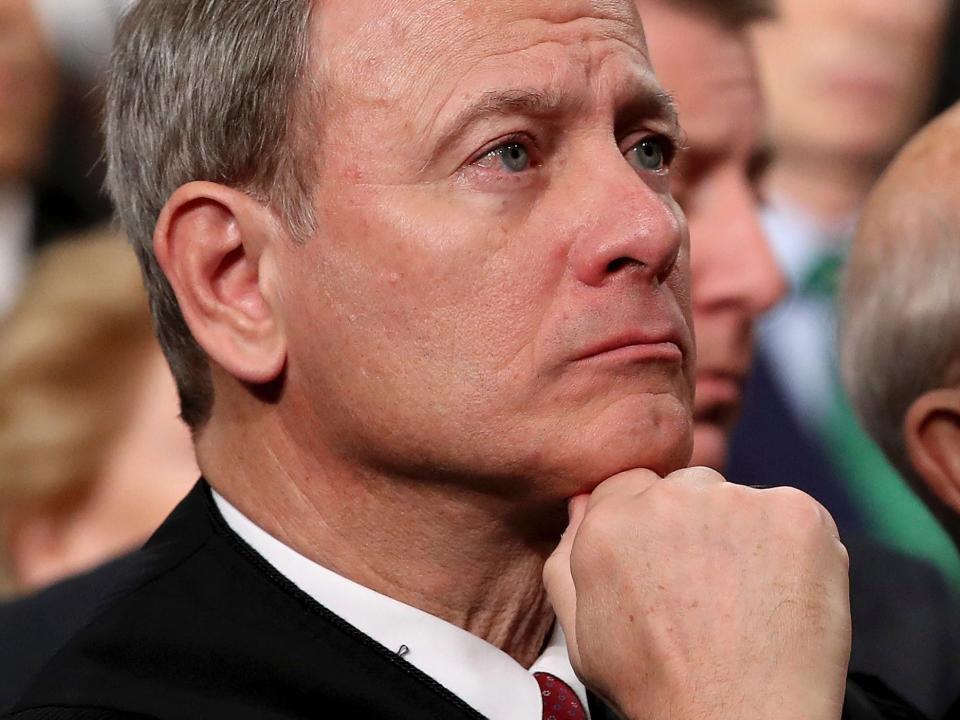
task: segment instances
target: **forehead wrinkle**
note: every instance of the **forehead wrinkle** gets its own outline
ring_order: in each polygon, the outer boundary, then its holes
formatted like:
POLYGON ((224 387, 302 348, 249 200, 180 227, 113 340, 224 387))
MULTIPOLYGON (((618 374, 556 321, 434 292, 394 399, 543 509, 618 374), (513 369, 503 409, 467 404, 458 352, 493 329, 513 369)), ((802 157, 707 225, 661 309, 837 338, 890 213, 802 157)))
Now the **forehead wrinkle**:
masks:
POLYGON ((542 5, 542 10, 540 14, 531 16, 558 25, 568 24, 577 20, 589 18, 604 21, 609 21, 630 28, 630 32, 638 35, 643 41, 643 30, 638 10, 633 0, 581 0, 581 2, 555 2, 542 5))
MULTIPOLYGON (((633 1, 605 0, 601 2, 556 2, 503 4, 505 20, 494 23, 496 16, 490 5, 472 0, 440 0, 417 5, 397 18, 380 20, 369 15, 347 28, 331 23, 328 42, 340 46, 336 53, 323 53, 330 74, 340 75, 334 93, 369 115, 370 119, 396 117, 402 103, 408 117, 404 127, 414 133, 417 125, 433 133, 439 120, 464 87, 470 74, 485 63, 495 64, 505 56, 534 52, 541 46, 553 44, 574 48, 564 53, 561 64, 547 53, 543 54, 556 91, 539 82, 532 89, 518 76, 514 90, 539 92, 545 97, 531 109, 543 111, 556 103, 558 93, 570 95, 568 85, 556 82, 558 74, 569 72, 563 65, 578 73, 577 62, 581 59, 588 78, 596 68, 589 67, 593 48, 610 43, 621 44, 634 58, 631 63, 642 70, 643 79, 645 103, 631 103, 657 115, 672 126, 676 125, 674 105, 651 76, 648 52, 633 1), (446 85, 449 91, 436 98, 436 91, 446 85)), ((381 8, 386 15, 405 5, 403 0, 390 0, 381 8)), ((420 159, 427 165, 430 161, 425 153, 420 159)), ((584 92, 580 101, 590 102, 584 92)), ((564 98, 568 107, 573 104, 570 98, 564 98)), ((487 83, 495 90, 496 82, 487 83)))
MULTIPOLYGON (((486 90, 459 110, 451 121, 445 122, 438 139, 434 144, 436 154, 477 121, 493 116, 525 115, 531 117, 558 116, 564 112, 575 113, 590 105, 590 92, 573 91, 555 76, 552 82, 542 87, 523 86, 486 90)), ((676 136, 680 134, 678 112, 673 97, 661 88, 652 72, 642 70, 625 82, 631 86, 626 91, 618 90, 628 98, 616 104, 617 115, 623 112, 663 122, 668 126, 667 131, 676 136)), ((457 99, 452 92, 437 112, 432 115, 429 127, 431 133, 443 116, 447 105, 457 99)), ((587 84, 595 95, 601 94, 598 77, 594 78, 592 67, 587 74, 587 84)))
POLYGON ((649 54, 641 22, 637 15, 612 16, 604 15, 585 14, 572 17, 557 18, 548 16, 539 16, 519 18, 512 24, 519 25, 526 23, 548 24, 556 34, 564 33, 568 37, 562 38, 554 36, 542 42, 552 41, 568 44, 607 40, 619 41, 649 60, 649 54))
POLYGON ((331 77, 335 77, 348 92, 380 102, 405 96, 411 86, 428 75, 438 76, 449 70, 450 60, 449 48, 460 48, 466 51, 457 55, 464 58, 480 39, 480 27, 462 12, 463 0, 434 0, 413 4, 404 0, 384 0, 379 3, 378 12, 350 25, 333 27, 330 31, 331 39, 320 42, 325 51, 323 55, 331 77), (416 73, 409 72, 412 59, 416 61, 416 73))
POLYGON ((633 64, 632 71, 625 75, 614 73, 611 82, 612 89, 605 93, 601 85, 605 80, 609 82, 611 78, 602 74, 602 66, 614 55, 608 55, 599 62, 598 68, 593 71, 591 79, 594 83, 594 91, 599 97, 608 94, 615 98, 614 107, 614 118, 615 130, 618 134, 624 129, 634 130, 634 123, 639 120, 652 121, 661 124, 660 130, 672 140, 678 148, 682 148, 684 140, 677 103, 673 96, 664 89, 649 63, 643 64, 633 64))
MULTIPOLYGON (((555 88, 516 87, 499 90, 487 90, 474 101, 463 107, 451 121, 446 124, 435 144, 434 156, 441 151, 473 124, 489 117, 498 116, 522 115, 530 117, 547 117, 560 114, 563 109, 582 102, 570 93, 564 93, 555 88)), ((434 115, 430 130, 432 130, 443 111, 434 115)))
POLYGON ((554 114, 563 108, 575 103, 579 104, 573 94, 565 93, 554 87, 548 87, 543 90, 532 87, 519 87, 500 90, 488 90, 481 94, 479 98, 461 111, 450 125, 454 128, 464 127, 474 120, 493 115, 523 114, 533 116, 545 116, 554 114))
POLYGON ((532 2, 528 1, 428 0, 421 2, 406 0, 381 0, 377 12, 360 21, 336 26, 323 46, 327 49, 330 71, 343 76, 347 86, 353 89, 366 86, 370 95, 388 99, 405 94, 405 86, 417 78, 440 78, 449 73, 452 64, 460 61, 467 67, 476 62, 523 50, 522 46, 493 51, 493 43, 537 37, 544 41, 544 32, 537 28, 531 31, 524 26, 529 23, 546 23, 556 28, 550 35, 562 33, 575 36, 564 38, 569 43, 608 38, 619 40, 649 59, 641 23, 632 0, 579 0, 532 2), (416 59, 417 72, 410 74, 410 59, 416 59), (587 22, 589 27, 575 35, 576 30, 587 22))

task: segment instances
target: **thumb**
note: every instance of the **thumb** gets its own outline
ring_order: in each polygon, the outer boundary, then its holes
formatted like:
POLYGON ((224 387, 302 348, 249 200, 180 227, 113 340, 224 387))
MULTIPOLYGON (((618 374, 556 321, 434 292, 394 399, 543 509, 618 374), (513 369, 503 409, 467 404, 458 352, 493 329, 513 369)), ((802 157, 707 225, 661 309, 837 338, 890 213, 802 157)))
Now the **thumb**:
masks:
POLYGON ((590 496, 582 495, 571 499, 568 504, 569 522, 558 546, 546 561, 543 572, 543 581, 548 597, 567 640, 568 649, 575 668, 580 666, 576 638, 576 592, 570 565, 570 558, 575 538, 580 525, 586 513, 590 496))

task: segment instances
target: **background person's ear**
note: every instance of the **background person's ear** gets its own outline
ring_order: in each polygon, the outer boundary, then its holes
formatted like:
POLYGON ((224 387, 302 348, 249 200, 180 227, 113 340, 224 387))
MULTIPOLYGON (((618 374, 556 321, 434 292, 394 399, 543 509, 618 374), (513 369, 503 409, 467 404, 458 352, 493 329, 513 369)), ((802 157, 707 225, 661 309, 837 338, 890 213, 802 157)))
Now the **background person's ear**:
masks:
POLYGON ((960 514, 960 388, 944 388, 927 392, 915 401, 909 409, 904 424, 905 442, 913 466, 925 482, 930 493, 955 512, 960 514))
POLYGON ((181 310, 193 336, 210 358, 232 376, 245 383, 264 384, 275 380, 283 370, 286 359, 286 340, 273 293, 276 286, 274 257, 276 243, 282 240, 283 231, 270 210, 244 192, 213 183, 193 182, 179 188, 165 205, 154 235, 154 252, 178 299, 181 310))

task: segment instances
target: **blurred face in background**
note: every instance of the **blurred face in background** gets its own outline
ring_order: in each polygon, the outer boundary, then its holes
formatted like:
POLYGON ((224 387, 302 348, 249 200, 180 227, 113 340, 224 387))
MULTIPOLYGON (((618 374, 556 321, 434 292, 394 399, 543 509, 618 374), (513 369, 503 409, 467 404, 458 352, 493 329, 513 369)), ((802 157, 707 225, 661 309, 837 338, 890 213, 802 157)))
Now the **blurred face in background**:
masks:
POLYGON ((771 135, 779 153, 841 161, 845 158, 882 164, 927 117, 939 77, 943 35, 949 8, 949 0, 779 0, 777 21, 758 25, 756 36, 762 79, 769 108, 771 135))
POLYGON ((722 469, 726 460, 728 436, 740 408, 743 383, 752 361, 754 322, 784 294, 785 282, 773 258, 760 225, 756 185, 765 166, 766 154, 761 138, 761 99, 750 41, 745 31, 731 28, 715 18, 693 9, 680 9, 663 0, 640 0, 638 6, 643 18, 654 68, 666 90, 675 96, 684 130, 686 149, 677 157, 671 191, 688 217, 691 239, 693 310, 698 352, 696 384, 693 464, 722 469))
POLYGON ((142 357, 140 370, 130 389, 128 411, 119 432, 104 449, 98 474, 76 492, 64 494, 61 501, 22 509, 11 522, 12 530, 6 539, 15 583, 20 592, 34 590, 87 570, 138 546, 154 531, 195 483, 199 475, 189 431, 179 417, 179 405, 172 376, 159 350, 153 346, 142 357))
POLYGON ((0 329, 0 593, 32 590, 92 567, 142 543, 188 491, 199 475, 188 428, 179 418, 179 403, 173 380, 154 336, 136 259, 123 238, 101 229, 50 245, 38 254, 20 300, 0 329))
POLYGON ((59 93, 58 71, 55 60, 49 52, 35 17, 32 0, 3 0, 0 4, 0 183, 28 178, 37 170, 44 158, 44 152, 59 93))

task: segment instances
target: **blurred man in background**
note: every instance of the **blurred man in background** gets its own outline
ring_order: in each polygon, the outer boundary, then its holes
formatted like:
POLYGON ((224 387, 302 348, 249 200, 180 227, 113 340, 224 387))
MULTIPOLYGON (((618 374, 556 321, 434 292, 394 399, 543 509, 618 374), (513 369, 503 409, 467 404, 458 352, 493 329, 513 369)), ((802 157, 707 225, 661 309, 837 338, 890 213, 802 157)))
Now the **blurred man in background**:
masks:
MULTIPOLYGON (((728 438, 740 410, 742 387, 753 357, 753 330, 757 319, 786 293, 786 281, 770 250, 760 219, 759 188, 771 156, 763 133, 764 115, 750 29, 774 24, 772 3, 755 0, 639 0, 653 63, 658 76, 677 101, 685 133, 685 148, 677 160, 671 188, 690 223, 694 323, 698 344, 693 464, 725 471, 728 438)), ((960 687, 955 660, 960 634, 951 599, 936 574, 908 558, 857 540, 851 550, 851 598, 854 627, 851 669, 883 677, 886 682, 929 713, 937 715, 960 687), (914 612, 904 612, 903 603, 908 596, 914 612)), ((757 484, 778 485, 783 480, 772 470, 757 484)))
POLYGON ((743 421, 732 448, 730 474, 735 481, 762 485, 770 475, 808 491, 829 506, 846 537, 861 530, 905 551, 933 560, 954 580, 960 580, 960 563, 953 548, 918 502, 913 499, 873 444, 861 433, 841 391, 836 362, 835 276, 841 266, 864 196, 893 154, 932 111, 938 84, 950 3, 946 0, 782 0, 779 20, 756 30, 761 74, 769 105, 769 134, 777 155, 763 188, 767 201, 765 223, 777 255, 790 281, 791 295, 763 324, 759 363, 747 397, 743 421))
POLYGON ((730 431, 739 411, 743 384, 752 361, 754 323, 785 294, 785 281, 771 253, 760 222, 756 187, 767 165, 769 150, 763 139, 762 102, 748 29, 757 20, 766 19, 774 12, 771 0, 638 0, 656 73, 678 103, 685 135, 685 148, 678 158, 671 189, 690 222, 694 317, 698 349, 693 464, 724 470, 730 431))
MULTIPOLYGON (((842 360, 844 381, 857 412, 867 430, 946 529, 953 542, 960 544, 960 295, 957 290, 960 273, 960 105, 934 121, 905 148, 871 194, 853 247, 844 285, 842 309, 842 360)), ((960 704, 946 717, 957 717, 960 704)))

